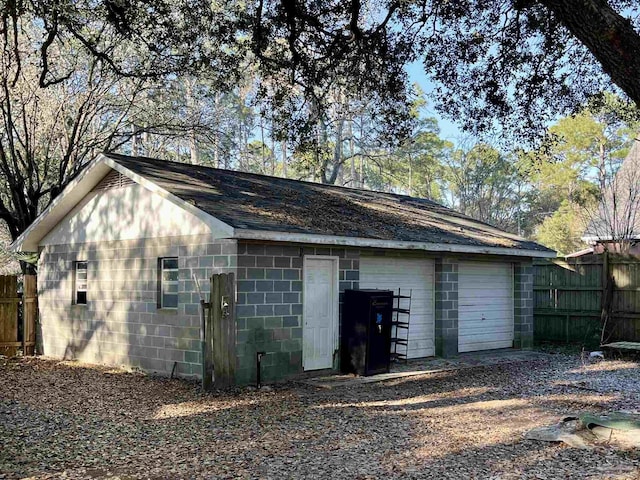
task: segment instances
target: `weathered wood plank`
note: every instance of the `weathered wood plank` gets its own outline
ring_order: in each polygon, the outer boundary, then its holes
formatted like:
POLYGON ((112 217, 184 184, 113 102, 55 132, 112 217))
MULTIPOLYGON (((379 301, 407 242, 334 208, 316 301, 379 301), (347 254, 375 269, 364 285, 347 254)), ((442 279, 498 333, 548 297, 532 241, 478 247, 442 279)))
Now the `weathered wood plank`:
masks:
POLYGON ((34 347, 36 339, 36 324, 38 312, 37 297, 37 277, 34 275, 25 275, 23 281, 23 313, 22 317, 23 325, 23 353, 26 355, 32 355, 36 352, 34 347))
MULTIPOLYGON (((18 311, 20 303, 20 298, 17 293, 18 281, 17 276, 0 276, 0 343, 6 344, 18 342, 18 311)), ((7 356, 15 356, 21 344, 16 345, 5 345, 0 349, 0 353, 7 356)))
POLYGON ((605 339, 640 341, 640 257, 615 255, 610 254, 567 261, 560 260, 536 261, 534 265, 534 300, 535 334, 538 340, 552 340, 561 341, 564 335, 569 341, 581 341, 586 337, 591 337, 592 331, 599 327, 595 322, 595 316, 600 316, 602 322, 607 319, 605 339), (606 305, 607 312, 603 314, 605 294, 610 281, 613 285, 610 304, 606 305))
POLYGON ((235 376, 236 356, 235 352, 236 334, 235 299, 235 278, 233 274, 220 274, 211 276, 212 294, 211 301, 212 305, 213 341, 214 384, 216 388, 225 388, 235 383, 235 376))

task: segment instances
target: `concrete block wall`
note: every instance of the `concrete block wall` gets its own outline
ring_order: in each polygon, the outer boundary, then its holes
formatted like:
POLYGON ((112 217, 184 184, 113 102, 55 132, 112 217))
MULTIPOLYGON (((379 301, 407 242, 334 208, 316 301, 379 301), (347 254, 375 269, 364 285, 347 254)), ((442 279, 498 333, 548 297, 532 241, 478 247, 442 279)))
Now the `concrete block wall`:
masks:
POLYGON ((527 261, 514 264, 514 348, 525 349, 532 348, 533 344, 534 327, 533 304, 533 267, 531 262, 527 261))
POLYGON ((303 259, 305 255, 331 255, 339 258, 339 289, 341 293, 350 288, 358 288, 359 272, 359 251, 340 248, 252 243, 239 242, 238 247, 237 272, 238 279, 237 292, 238 297, 236 314, 237 320, 237 358, 236 381, 241 384, 252 383, 256 377, 256 352, 261 351, 267 352, 262 361, 262 378, 266 381, 285 378, 303 371, 302 365, 303 259))
MULTIPOLYGON (((67 245, 44 246, 40 256, 38 280, 42 341, 45 354, 59 357, 76 358, 89 362, 138 367, 148 371, 169 374, 175 366, 177 375, 198 377, 201 366, 199 335, 200 321, 200 291, 209 300, 210 276, 215 273, 235 273, 237 280, 237 383, 252 383, 255 379, 256 351, 267 351, 263 361, 263 374, 266 381, 302 373, 303 259, 305 255, 324 255, 338 257, 340 302, 345 289, 358 288, 361 250, 356 248, 336 248, 301 245, 283 245, 214 239, 210 236, 190 236, 67 245), (179 260, 179 306, 177 310, 157 309, 157 273, 158 257, 177 256, 179 260), (86 306, 72 305, 73 261, 88 261, 88 302, 86 306)), ((435 259, 435 304, 436 356, 457 355, 458 303, 458 259, 444 257, 435 259)), ((514 288, 515 348, 530 348, 533 340, 532 267, 529 261, 514 264, 514 288)), ((390 255, 394 252, 366 250, 366 254, 390 255)), ((338 368, 337 355, 333 368, 338 368)))
POLYGON ((437 258, 435 261, 435 287, 434 291, 435 299, 435 310, 434 314, 435 326, 435 348, 437 356, 446 357, 455 356, 458 352, 458 260, 449 258, 437 258))
POLYGON ((194 276, 199 280, 201 290, 208 301, 209 277, 214 273, 235 272, 236 242, 215 240, 211 236, 195 235, 68 245, 50 245, 43 247, 39 260, 38 279, 42 350, 44 354, 64 358, 76 358, 87 362, 138 367, 147 371, 169 375, 174 369, 179 376, 197 376, 200 372, 200 295, 194 276), (179 275, 179 304, 176 310, 158 308, 157 295, 157 277, 158 257, 178 257, 179 275), (88 282, 87 305, 72 305, 74 262, 87 260, 88 266, 88 282))

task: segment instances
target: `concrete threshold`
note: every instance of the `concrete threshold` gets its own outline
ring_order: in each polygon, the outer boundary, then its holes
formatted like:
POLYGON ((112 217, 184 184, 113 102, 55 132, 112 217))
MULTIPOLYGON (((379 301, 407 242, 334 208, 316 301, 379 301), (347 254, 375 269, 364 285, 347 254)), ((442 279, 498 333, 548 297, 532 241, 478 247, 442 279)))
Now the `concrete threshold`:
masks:
POLYGON ((545 359, 549 359, 551 355, 539 352, 506 349, 493 351, 465 353, 453 358, 442 358, 432 357, 410 360, 406 363, 400 362, 393 364, 389 373, 366 376, 347 375, 343 374, 318 377, 302 380, 301 383, 316 387, 329 389, 375 383, 421 375, 432 374, 478 367, 526 362, 545 359))

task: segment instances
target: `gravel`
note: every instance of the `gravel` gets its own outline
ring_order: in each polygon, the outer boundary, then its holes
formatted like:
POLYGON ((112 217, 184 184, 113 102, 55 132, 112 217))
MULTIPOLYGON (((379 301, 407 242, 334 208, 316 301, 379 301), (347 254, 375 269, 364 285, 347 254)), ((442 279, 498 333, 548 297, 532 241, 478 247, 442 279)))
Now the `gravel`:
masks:
POLYGON ((39 358, 0 359, 0 478, 58 478, 167 479, 190 478, 327 478, 372 479, 376 478, 439 479, 640 479, 640 451, 621 451, 603 444, 590 451, 522 439, 527 430, 554 423, 566 415, 577 412, 603 413, 619 410, 637 412, 640 407, 640 363, 613 360, 584 366, 579 357, 556 355, 548 359, 417 376, 378 383, 326 389, 296 383, 280 384, 265 390, 239 389, 202 395, 195 383, 152 377, 111 368, 39 358))

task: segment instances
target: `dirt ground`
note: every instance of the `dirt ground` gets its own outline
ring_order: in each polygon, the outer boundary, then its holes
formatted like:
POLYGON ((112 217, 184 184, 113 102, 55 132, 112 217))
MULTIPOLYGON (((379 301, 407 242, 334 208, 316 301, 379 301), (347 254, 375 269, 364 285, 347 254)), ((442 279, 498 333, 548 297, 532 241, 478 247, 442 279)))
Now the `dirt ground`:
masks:
POLYGON ((295 383, 276 385, 271 391, 246 389, 202 395, 194 383, 149 377, 116 369, 34 358, 14 360, 0 359, 0 478, 122 478, 241 478, 458 479, 640 479, 640 451, 618 451, 604 444, 592 450, 579 450, 556 444, 523 440, 523 434, 531 428, 554 423, 567 414, 578 412, 638 411, 640 407, 640 364, 627 361, 608 361, 584 367, 578 357, 557 355, 541 360, 424 375, 378 383, 326 389, 295 383))

